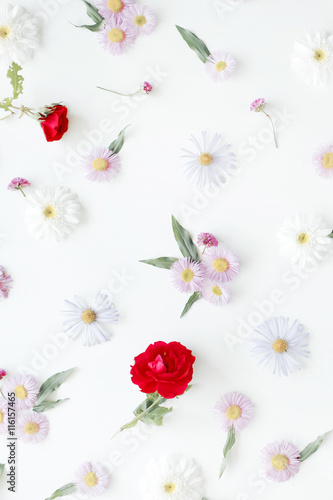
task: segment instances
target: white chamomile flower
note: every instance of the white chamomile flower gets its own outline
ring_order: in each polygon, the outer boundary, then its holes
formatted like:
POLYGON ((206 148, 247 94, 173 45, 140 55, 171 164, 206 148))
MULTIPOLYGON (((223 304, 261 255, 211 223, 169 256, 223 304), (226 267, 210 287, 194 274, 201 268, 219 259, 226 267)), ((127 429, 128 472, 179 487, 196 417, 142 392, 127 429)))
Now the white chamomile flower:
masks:
POLYGON ((39 39, 40 24, 39 20, 26 11, 22 6, 18 5, 13 6, 9 4, 0 6, 0 61, 5 65, 9 65, 13 60, 17 63, 22 64, 33 55, 33 51, 37 48, 39 39))
POLYGON ((332 231, 323 221, 321 217, 317 217, 313 215, 308 215, 300 214, 286 220, 283 226, 277 236, 280 242, 281 254, 289 258, 292 263, 303 269, 307 266, 315 264, 317 261, 322 259, 323 255, 328 249, 328 245, 332 244, 332 239, 328 236, 332 231))
POLYGON ((201 500, 204 495, 203 480, 200 469, 193 459, 189 459, 181 455, 175 454, 170 454, 151 461, 148 465, 146 475, 141 482, 142 497, 145 500, 201 500))
POLYGON ((327 37, 319 33, 312 35, 307 34, 306 39, 295 41, 292 57, 292 65, 295 71, 299 73, 299 74, 306 83, 315 85, 326 82, 333 71, 333 34, 327 37))
POLYGON ((28 205, 26 213, 27 224, 29 231, 35 234, 38 239, 45 238, 53 241, 57 241, 62 239, 78 225, 80 220, 80 205, 77 199, 77 195, 71 192, 69 188, 61 187, 56 188, 48 187, 36 190, 34 194, 27 197, 28 205))

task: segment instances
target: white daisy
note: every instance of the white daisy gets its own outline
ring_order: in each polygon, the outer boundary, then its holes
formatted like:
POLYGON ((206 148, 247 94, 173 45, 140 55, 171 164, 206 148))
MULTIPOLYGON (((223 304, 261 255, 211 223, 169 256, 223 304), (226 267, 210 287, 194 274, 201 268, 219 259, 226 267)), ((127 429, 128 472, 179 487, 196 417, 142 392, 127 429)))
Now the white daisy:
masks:
POLYGON ((154 13, 150 9, 150 8, 144 5, 134 5, 129 7, 128 11, 124 15, 124 20, 133 27, 137 35, 143 34, 146 35, 150 34, 155 28, 156 24, 156 18, 154 13))
POLYGON ((305 40, 296 41, 294 45, 294 50, 292 56, 292 65, 295 71, 297 71, 305 82, 309 84, 316 84, 325 83, 330 75, 333 71, 333 34, 327 37, 319 33, 317 33, 311 36, 308 33, 305 40))
POLYGON ((48 187, 36 190, 34 195, 27 196, 28 205, 26 214, 28 229, 35 234, 38 239, 45 238, 54 241, 58 241, 64 238, 66 234, 71 232, 79 223, 80 209, 80 205, 77 200, 77 195, 71 192, 69 188, 60 187, 56 188, 48 187))
POLYGON ((102 495, 106 490, 109 486, 110 478, 109 474, 102 464, 98 463, 93 464, 89 462, 84 462, 79 468, 76 472, 74 482, 76 486, 77 490, 80 494, 85 495, 85 498, 89 498, 102 495))
POLYGON ((119 315, 108 297, 100 292, 98 292, 91 305, 87 305, 80 300, 76 295, 75 298, 75 303, 65 300, 66 309, 61 311, 66 318, 63 322, 64 331, 73 341, 83 331, 82 345, 89 346, 99 343, 105 342, 110 339, 110 335, 101 325, 100 323, 117 324, 119 315))
POLYGON ((21 64, 31 57, 34 49, 38 46, 38 42, 40 26, 39 20, 31 15, 22 7, 18 5, 13 6, 8 4, 0 6, 0 61, 5 65, 9 65, 12 61, 21 64))
POLYGON ((313 215, 306 215, 300 214, 286 220, 283 226, 277 236, 280 242, 280 247, 281 253, 290 259, 292 263, 303 269, 308 265, 313 264, 322 259, 323 255, 328 249, 328 245, 332 244, 332 239, 327 236, 333 231, 328 228, 321 218, 313 215))
POLYGON ((193 459, 189 459, 183 456, 176 454, 170 454, 151 461, 148 465, 146 477, 141 481, 141 488, 144 500, 201 500, 204 495, 203 480, 200 469, 193 459))
POLYGON ((20 374, 14 376, 7 380, 3 389, 3 392, 6 397, 10 394, 14 393, 16 397, 16 408, 19 410, 23 410, 32 408, 37 398, 39 391, 39 385, 36 380, 32 375, 18 375, 20 374))
POLYGON ((234 73, 237 65, 236 61, 231 54, 223 51, 218 51, 211 53, 205 64, 205 68, 207 73, 214 82, 220 82, 224 80, 234 73))
POLYGON ((195 150, 191 151, 181 148, 186 154, 181 156, 188 159, 183 168, 185 176, 191 183, 201 186, 207 185, 216 186, 223 184, 225 181, 225 172, 235 169, 235 155, 231 150, 230 145, 222 141, 220 135, 215 133, 212 139, 208 142, 207 131, 202 132, 201 142, 192 135, 189 140, 194 144, 195 150))
POLYGON ((21 413, 20 412, 19 416, 17 428, 17 436, 24 442, 28 444, 37 444, 46 438, 48 434, 49 430, 49 420, 44 414, 33 411, 21 413))

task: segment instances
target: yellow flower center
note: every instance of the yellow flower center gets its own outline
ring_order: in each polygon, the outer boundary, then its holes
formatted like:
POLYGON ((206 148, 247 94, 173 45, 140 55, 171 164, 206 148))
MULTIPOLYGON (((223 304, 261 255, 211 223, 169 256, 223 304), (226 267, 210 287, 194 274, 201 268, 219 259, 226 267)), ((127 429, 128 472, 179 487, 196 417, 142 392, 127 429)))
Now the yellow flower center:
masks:
POLYGON ((123 41, 125 37, 125 35, 123 31, 121 29, 117 28, 114 28, 109 31, 108 36, 109 40, 112 42, 118 43, 123 41))
POLYGON ((92 165, 93 168, 98 171, 104 171, 106 170, 108 166, 108 162, 104 159, 100 158, 95 158, 97 159, 93 160, 92 165))
POLYGON ((227 64, 223 61, 219 61, 216 65, 216 70, 219 72, 223 71, 227 66, 227 64))
POLYGON ((282 353, 286 351, 287 351, 288 345, 288 343, 283 339, 278 339, 274 341, 273 346, 274 351, 278 353, 282 353))
POLYGON ((278 454, 277 454, 271 459, 271 463, 274 468, 278 471, 282 471, 282 470, 286 469, 289 464, 289 460, 287 456, 286 455, 278 454))
POLYGON ((222 292, 220 288, 218 288, 220 287, 216 285, 214 286, 213 286, 211 290, 213 294, 217 296, 221 296, 222 294, 222 292))
POLYGON ((308 242, 309 237, 308 234, 304 233, 302 233, 298 236, 297 240, 300 244, 304 244, 308 242))
POLYGON ((85 476, 84 480, 87 486, 91 488, 97 485, 98 481, 96 474, 94 472, 90 472, 85 476))
POLYGON ((316 61, 321 61, 325 59, 326 57, 326 55, 324 51, 320 49, 318 49, 314 51, 314 56, 313 56, 316 61))
POLYGON ((10 29, 6 26, 2 26, 1 28, 0 26, 0 37, 4 39, 8 37, 10 33, 10 29))
POLYGON ((229 266, 229 264, 227 260, 223 258, 218 258, 213 261, 213 268, 218 272, 223 272, 227 270, 229 266))
POLYGON ((87 324, 90 324, 96 320, 96 313, 90 309, 86 309, 82 314, 81 317, 83 321, 87 324))
POLYGON ((3 423, 4 419, 4 414, 1 410, 0 412, 0 424, 3 423))
POLYGON ((142 26, 147 23, 146 17, 142 16, 143 15, 140 15, 136 16, 134 20, 135 24, 141 27, 142 26))
POLYGON ((210 165, 213 161, 213 156, 211 154, 207 153, 203 153, 199 156, 199 160, 202 165, 206 166, 210 165))
POLYGON ((39 428, 39 425, 35 422, 30 422, 26 424, 24 430, 26 434, 32 435, 38 432, 39 428))
POLYGON ((333 167, 333 153, 329 152, 324 154, 322 160, 322 164, 325 169, 332 169, 333 167))
POLYGON ((170 482, 171 483, 168 483, 164 485, 164 489, 166 493, 173 493, 175 491, 176 487, 176 485, 175 484, 170 482))
POLYGON ((110 10, 115 13, 120 13, 123 8, 124 5, 122 1, 120 0, 108 0, 107 5, 110 10))
POLYGON ((236 420, 241 417, 242 412, 241 408, 237 405, 233 405, 229 406, 226 412, 226 415, 229 420, 236 420))
POLYGON ((187 269, 183 271, 182 270, 181 277, 184 282, 189 282, 193 279, 194 275, 193 271, 191 269, 187 269))
POLYGON ((53 206, 49 205, 44 208, 43 213, 46 218, 54 218, 56 213, 55 208, 53 206))
POLYGON ((20 385, 18 385, 14 390, 16 398, 21 399, 26 399, 28 393, 24 386, 20 385))

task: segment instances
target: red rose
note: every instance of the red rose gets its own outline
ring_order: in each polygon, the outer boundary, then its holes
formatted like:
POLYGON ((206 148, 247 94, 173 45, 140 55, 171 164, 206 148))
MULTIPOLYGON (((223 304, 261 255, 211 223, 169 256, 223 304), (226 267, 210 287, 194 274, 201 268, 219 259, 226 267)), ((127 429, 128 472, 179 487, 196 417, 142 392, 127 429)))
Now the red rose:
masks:
POLYGON ((66 107, 61 105, 57 105, 50 109, 51 112, 46 115, 48 117, 40 119, 42 129, 43 129, 46 139, 49 142, 60 140, 64 134, 68 129, 68 124, 67 111, 68 111, 66 107))
POLYGON ((192 379, 193 373, 193 365, 195 358, 190 350, 178 342, 173 342, 167 343, 160 341, 149 345, 145 352, 134 358, 135 363, 131 368, 132 382, 140 387, 141 391, 148 394, 156 392, 165 398, 170 399, 183 394, 187 388, 189 383, 192 379))

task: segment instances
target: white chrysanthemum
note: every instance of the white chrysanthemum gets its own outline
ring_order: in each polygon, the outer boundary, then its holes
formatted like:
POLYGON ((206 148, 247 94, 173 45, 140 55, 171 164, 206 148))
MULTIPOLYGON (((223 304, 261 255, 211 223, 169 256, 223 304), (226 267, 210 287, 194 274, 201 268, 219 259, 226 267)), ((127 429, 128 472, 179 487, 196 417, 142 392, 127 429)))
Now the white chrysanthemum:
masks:
POLYGON ((28 229, 35 234, 38 239, 45 238, 54 241, 58 241, 64 238, 66 234, 70 233, 79 223, 80 209, 80 205, 77 199, 77 195, 71 192, 69 188, 60 187, 56 188, 48 187, 36 190, 34 195, 27 196, 28 205, 26 214, 28 229))
POLYGON ((292 57, 292 66, 300 75, 305 82, 309 84, 314 84, 325 83, 330 75, 333 71, 333 35, 326 37, 319 33, 317 33, 312 36, 308 34, 307 35, 305 40, 300 40, 295 42, 292 57))
POLYGON ((176 454, 170 454, 151 461, 148 465, 147 470, 147 474, 141 482, 141 488, 144 500, 201 500, 204 495, 203 480, 200 469, 193 459, 189 459, 183 456, 176 454))
POLYGON ((302 269, 309 265, 313 264, 322 259, 323 255, 328 249, 328 245, 332 244, 332 239, 328 236, 332 231, 323 221, 321 217, 317 217, 313 215, 306 215, 300 214, 286 220, 283 226, 277 236, 280 242, 281 253, 290 259, 292 263, 302 269))
POLYGON ((9 65, 12 61, 21 64, 31 57, 34 49, 38 46, 40 23, 38 19, 34 17, 22 7, 18 5, 12 6, 9 4, 0 6, 0 62, 9 65))

